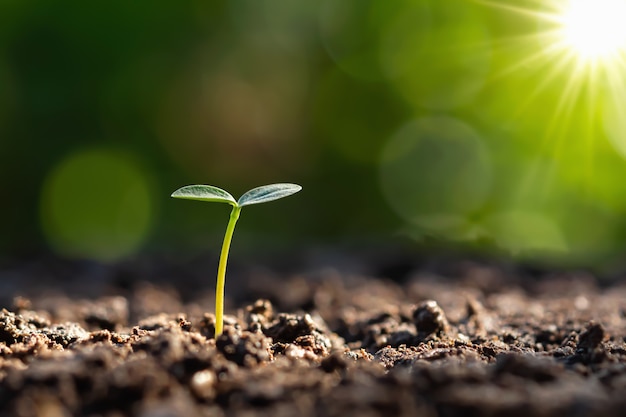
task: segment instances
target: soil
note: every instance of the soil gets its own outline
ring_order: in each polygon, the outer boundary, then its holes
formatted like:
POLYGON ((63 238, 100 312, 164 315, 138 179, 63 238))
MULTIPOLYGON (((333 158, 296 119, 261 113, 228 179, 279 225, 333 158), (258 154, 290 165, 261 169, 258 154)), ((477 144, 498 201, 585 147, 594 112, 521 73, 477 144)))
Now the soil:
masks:
POLYGON ((3 309, 0 313, 0 416, 37 416, 361 416, 578 416, 621 415, 626 409, 626 287, 619 279, 606 283, 584 272, 529 271, 519 267, 486 262, 449 262, 434 266, 414 265, 394 280, 382 276, 344 273, 331 269, 286 274, 264 269, 236 269, 227 281, 228 304, 224 333, 215 340, 212 289, 203 272, 212 269, 212 262, 137 261, 111 267, 95 264, 47 260, 4 267, 0 275, 3 309))

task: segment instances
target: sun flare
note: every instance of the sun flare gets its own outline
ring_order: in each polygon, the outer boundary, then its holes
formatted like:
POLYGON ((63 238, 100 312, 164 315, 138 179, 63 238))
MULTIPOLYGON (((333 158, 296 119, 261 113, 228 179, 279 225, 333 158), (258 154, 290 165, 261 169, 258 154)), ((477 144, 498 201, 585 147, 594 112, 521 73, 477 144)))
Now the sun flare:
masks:
POLYGON ((562 12, 562 33, 564 42, 582 58, 592 60, 601 59, 626 50, 626 26, 624 22, 626 18, 626 0, 570 0, 562 12))
POLYGON ((536 197, 537 184, 544 184, 543 195, 549 195, 549 182, 546 178, 564 174, 566 167, 557 172, 557 165, 568 158, 577 163, 572 175, 592 189, 596 186, 595 173, 602 170, 595 157, 607 145, 626 159, 626 101, 626 0, 474 0, 507 18, 515 29, 508 34, 494 41, 496 53, 503 57, 503 63, 494 73, 494 84, 507 79, 526 84, 519 100, 512 103, 513 114, 520 117, 538 117, 541 122, 538 150, 537 168, 530 168, 519 198, 536 197), (542 155, 547 155, 552 163, 543 165, 542 155), (516 55, 510 51, 520 51, 516 55))

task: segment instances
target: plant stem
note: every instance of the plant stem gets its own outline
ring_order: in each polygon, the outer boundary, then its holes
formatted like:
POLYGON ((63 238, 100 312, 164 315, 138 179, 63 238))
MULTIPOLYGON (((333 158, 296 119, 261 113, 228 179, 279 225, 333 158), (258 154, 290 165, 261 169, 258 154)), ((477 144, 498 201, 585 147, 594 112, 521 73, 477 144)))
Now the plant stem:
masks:
POLYGON ((217 278, 215 302, 215 315, 216 319, 215 330, 215 338, 222 334, 223 330, 224 293, 226 269, 227 261, 231 242, 236 223, 239 217, 242 208, 238 206, 233 206, 228 224, 226 230, 220 256, 217 278))

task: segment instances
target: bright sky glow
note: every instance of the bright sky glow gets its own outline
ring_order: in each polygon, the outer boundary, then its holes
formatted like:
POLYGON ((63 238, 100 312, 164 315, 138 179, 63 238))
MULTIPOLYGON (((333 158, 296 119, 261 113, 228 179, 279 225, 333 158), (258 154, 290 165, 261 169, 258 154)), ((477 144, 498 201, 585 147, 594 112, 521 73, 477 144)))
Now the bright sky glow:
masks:
POLYGON ((562 21, 562 33, 564 42, 578 53, 581 58, 593 60, 607 57, 626 49, 626 0, 570 0, 563 10, 562 21))

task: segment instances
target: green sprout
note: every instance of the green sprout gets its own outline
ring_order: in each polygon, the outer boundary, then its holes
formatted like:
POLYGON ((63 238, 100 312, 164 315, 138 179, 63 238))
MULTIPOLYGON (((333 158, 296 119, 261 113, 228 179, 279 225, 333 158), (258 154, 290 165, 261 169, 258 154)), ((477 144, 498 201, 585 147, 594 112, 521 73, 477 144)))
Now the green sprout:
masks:
POLYGON ((232 205, 232 209, 226 230, 221 251, 217 274, 215 316, 216 316, 215 337, 217 338, 223 331, 224 290, 227 260, 233 233, 242 208, 249 205, 263 203, 286 197, 299 191, 303 188, 297 184, 279 183, 257 187, 246 192, 237 200, 228 192, 217 187, 206 185, 191 185, 180 188, 170 195, 174 198, 225 203, 232 205))

